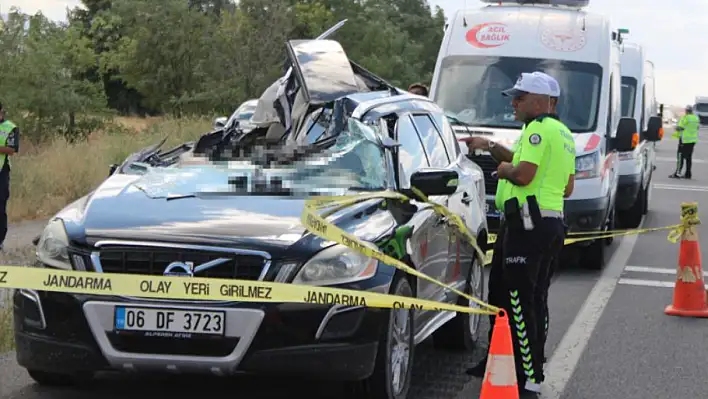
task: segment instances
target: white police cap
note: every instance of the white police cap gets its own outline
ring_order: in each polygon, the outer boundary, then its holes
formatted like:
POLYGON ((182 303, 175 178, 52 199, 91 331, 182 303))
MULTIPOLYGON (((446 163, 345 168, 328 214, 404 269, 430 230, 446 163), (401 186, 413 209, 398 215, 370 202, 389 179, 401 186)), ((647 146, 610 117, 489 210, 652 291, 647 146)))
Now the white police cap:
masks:
POLYGON ((552 77, 542 72, 537 71, 532 73, 522 73, 520 77, 512 88, 502 91, 502 95, 507 96, 516 96, 525 93, 530 93, 555 97, 560 97, 560 87, 557 81, 552 77))

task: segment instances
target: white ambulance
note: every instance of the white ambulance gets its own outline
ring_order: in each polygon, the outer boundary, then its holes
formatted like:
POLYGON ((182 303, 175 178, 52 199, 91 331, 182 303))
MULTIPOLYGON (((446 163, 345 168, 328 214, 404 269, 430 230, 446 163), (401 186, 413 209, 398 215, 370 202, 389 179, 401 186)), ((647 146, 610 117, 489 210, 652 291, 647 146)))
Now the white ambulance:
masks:
POLYGON ((701 125, 708 125, 708 97, 704 96, 696 96, 694 106, 694 112, 699 118, 701 125))
MULTIPOLYGON (((621 120, 620 33, 612 30, 608 17, 584 11, 590 0, 503 1, 481 0, 490 5, 479 8, 458 10, 451 19, 442 42, 431 86, 431 98, 448 111, 459 138, 471 134, 487 137, 510 148, 520 135, 521 122, 516 122, 510 100, 500 92, 513 86, 522 72, 544 71, 558 80, 562 90, 557 109, 560 119, 571 129, 576 139, 576 181, 574 193, 566 200, 565 215, 570 231, 601 232, 614 227, 616 193, 619 174, 618 151, 632 150, 632 140, 638 137, 629 120, 621 120)), ((487 219, 491 229, 498 224, 499 216, 493 204, 497 181, 493 174, 498 164, 487 152, 470 155, 484 170, 488 209, 487 219)), ((573 245, 581 251, 579 259, 585 267, 598 269, 604 266, 604 248, 612 239, 595 239, 573 245)))
POLYGON ((658 112, 659 108, 655 96, 654 64, 646 58, 645 51, 640 44, 625 41, 622 45, 621 63, 622 79, 622 116, 633 118, 638 122, 638 128, 640 135, 639 143, 633 151, 622 152, 618 153, 620 168, 616 205, 618 226, 622 228, 635 228, 639 226, 643 217, 648 211, 651 193, 651 182, 652 174, 655 168, 655 144, 663 135, 663 124, 658 112))

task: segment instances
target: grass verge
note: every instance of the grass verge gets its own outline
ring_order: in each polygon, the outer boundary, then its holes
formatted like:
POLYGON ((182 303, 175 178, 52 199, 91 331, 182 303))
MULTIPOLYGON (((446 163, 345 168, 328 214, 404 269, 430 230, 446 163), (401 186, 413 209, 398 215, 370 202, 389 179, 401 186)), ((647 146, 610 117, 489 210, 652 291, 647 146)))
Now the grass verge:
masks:
POLYGON ((33 147, 28 144, 20 148, 20 152, 11 159, 12 164, 10 198, 8 205, 8 217, 11 224, 19 221, 48 218, 68 204, 91 191, 107 177, 110 163, 121 163, 127 156, 168 136, 166 147, 197 139, 200 135, 209 131, 212 122, 210 118, 194 119, 179 119, 157 118, 146 119, 130 118, 120 118, 102 131, 93 132, 88 141, 73 144, 59 138, 39 147, 33 147))
MULTIPOLYGON (((4 303, 0 304, 0 354, 13 350, 14 346, 13 323, 12 308, 7 300, 4 303)), ((0 295, 7 296, 3 291, 0 295)))

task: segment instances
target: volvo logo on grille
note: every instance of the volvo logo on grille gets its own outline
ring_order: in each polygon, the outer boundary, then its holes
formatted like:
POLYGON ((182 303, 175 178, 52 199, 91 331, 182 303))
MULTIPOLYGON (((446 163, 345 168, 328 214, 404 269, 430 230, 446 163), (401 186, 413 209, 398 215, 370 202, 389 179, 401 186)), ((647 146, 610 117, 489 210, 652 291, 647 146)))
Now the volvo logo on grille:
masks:
POLYGON ((229 258, 218 258, 208 262, 195 266, 193 262, 186 262, 176 261, 169 264, 166 268, 163 273, 164 276, 179 276, 194 277, 194 274, 204 270, 206 270, 232 260, 229 258))
POLYGON ((183 276, 194 277, 194 262, 181 262, 177 261, 169 264, 163 273, 163 275, 168 276, 183 276))

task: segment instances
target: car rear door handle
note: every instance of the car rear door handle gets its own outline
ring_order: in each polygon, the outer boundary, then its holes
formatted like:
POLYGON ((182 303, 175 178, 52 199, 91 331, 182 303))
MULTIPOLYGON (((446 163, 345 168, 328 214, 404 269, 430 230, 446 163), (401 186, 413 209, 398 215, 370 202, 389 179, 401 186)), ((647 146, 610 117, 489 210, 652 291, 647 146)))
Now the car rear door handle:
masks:
POLYGON ((472 197, 466 192, 464 192, 462 197, 461 202, 466 205, 470 204, 471 200, 472 202, 472 197))

